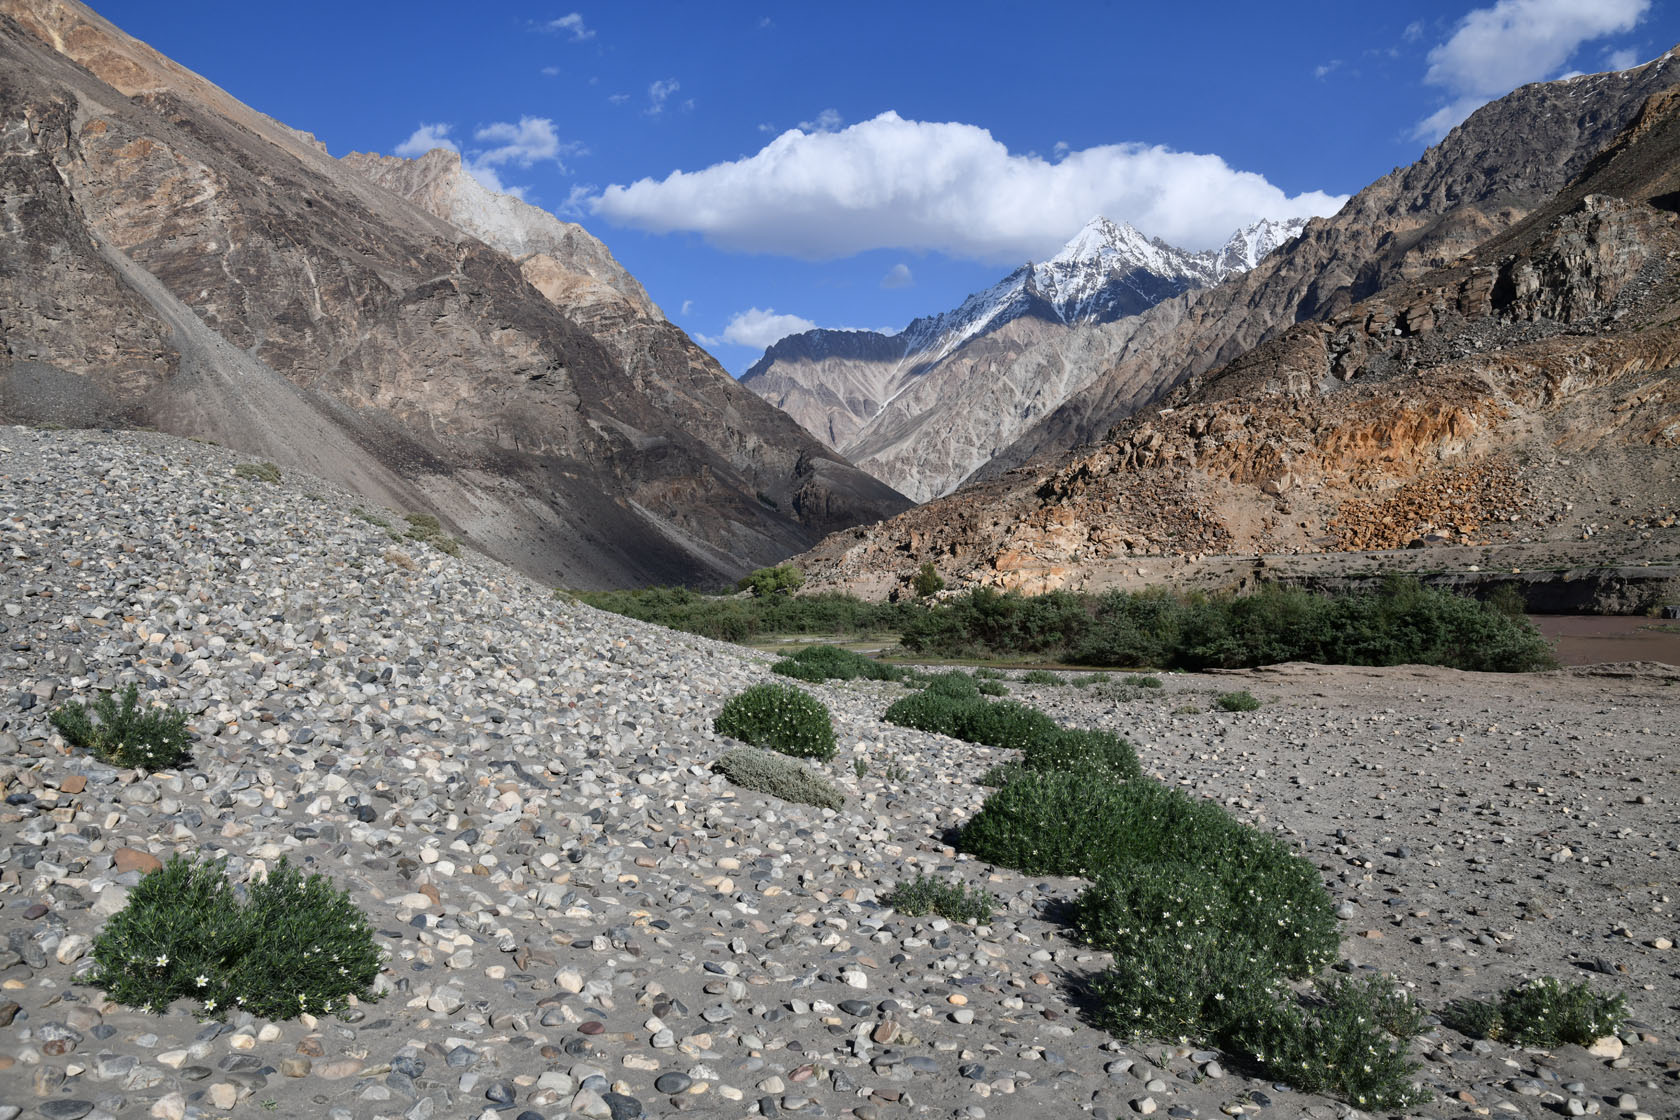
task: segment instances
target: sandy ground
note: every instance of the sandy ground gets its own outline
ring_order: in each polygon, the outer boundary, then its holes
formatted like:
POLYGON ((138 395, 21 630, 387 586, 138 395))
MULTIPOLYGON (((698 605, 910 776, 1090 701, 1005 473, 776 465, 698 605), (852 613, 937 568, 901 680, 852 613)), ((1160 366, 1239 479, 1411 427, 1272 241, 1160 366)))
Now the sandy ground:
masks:
MULTIPOLYGON (((1015 687, 1018 693, 1066 722, 1114 728, 1133 737, 1149 772, 1220 801, 1259 824, 1280 824, 1324 872, 1333 892, 1356 908, 1342 952, 1351 960, 1396 974, 1429 1009, 1465 996, 1489 997, 1518 980, 1546 973, 1627 996, 1633 1040, 1618 1065, 1570 1046, 1548 1056, 1499 1048, 1489 1058, 1517 1083, 1551 1069, 1558 1083, 1583 1082, 1585 1100, 1614 1114, 1680 1117, 1680 959, 1669 943, 1680 938, 1674 911, 1680 880, 1680 668, 1637 661, 1527 675, 1476 674, 1422 667, 1364 668, 1291 665, 1211 675, 1167 674, 1160 699, 1105 704, 1088 689, 1015 687), (1211 710, 1212 695, 1241 687, 1265 701, 1256 713, 1228 714, 1211 710), (1638 1101, 1633 1110, 1615 1107, 1624 1092, 1638 1101)), ((1561 1115, 1566 1101, 1524 1097, 1497 1081, 1438 1099, 1433 1111, 1493 1114, 1561 1115)), ((1425 1076, 1449 1087, 1465 1042, 1448 1031, 1428 1051, 1425 1076)))

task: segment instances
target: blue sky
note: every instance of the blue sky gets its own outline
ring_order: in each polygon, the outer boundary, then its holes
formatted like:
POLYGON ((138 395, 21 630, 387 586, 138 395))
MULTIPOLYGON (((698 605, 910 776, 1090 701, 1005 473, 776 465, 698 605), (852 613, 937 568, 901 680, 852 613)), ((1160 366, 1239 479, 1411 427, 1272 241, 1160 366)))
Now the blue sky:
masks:
POLYGON ((584 225, 604 241, 672 318, 739 374, 779 332, 807 325, 890 328, 955 305, 1026 260, 1047 257, 1097 212, 1189 248, 1210 247, 1255 218, 1331 212, 1343 197, 1416 156, 1477 105, 1525 82, 1634 65, 1680 42, 1680 0, 1511 0, 1373 5, 1345 3, 941 3, 756 4, 436 2, 229 4, 224 0, 93 0, 100 14, 269 115, 317 135, 335 156, 355 150, 413 154, 438 141, 456 146, 481 178, 584 225))

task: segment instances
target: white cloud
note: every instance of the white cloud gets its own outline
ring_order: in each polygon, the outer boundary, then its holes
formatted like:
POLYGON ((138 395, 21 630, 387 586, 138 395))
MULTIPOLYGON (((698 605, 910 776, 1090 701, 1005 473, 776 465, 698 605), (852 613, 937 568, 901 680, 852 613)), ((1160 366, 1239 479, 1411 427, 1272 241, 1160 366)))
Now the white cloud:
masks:
POLYGON ((593 214, 614 222, 657 232, 694 231, 723 248, 828 260, 875 248, 930 250, 994 264, 1046 258, 1096 214, 1129 221, 1153 236, 1190 248, 1217 247, 1236 229, 1259 219, 1331 214, 1346 199, 1315 191, 1290 196, 1257 174, 1234 170, 1219 157, 1139 144, 1106 145, 1069 152, 1057 162, 1011 153, 986 130, 969 124, 912 121, 890 112, 832 133, 783 132, 752 157, 606 188, 588 203, 593 214))
POLYGON ((1523 84, 1556 76, 1583 43, 1632 29, 1649 10, 1650 0, 1500 0, 1491 7, 1472 10, 1457 26, 1450 38, 1430 49, 1424 82, 1442 88, 1450 100, 1415 127, 1413 137, 1435 142, 1482 104, 1523 84))
POLYGON ((764 349, 788 335, 815 329, 817 325, 810 320, 792 314, 776 314, 773 308, 762 309, 754 307, 734 315, 727 324, 721 336, 694 335, 704 346, 715 347, 722 343, 764 349))
POLYGON ((475 152, 475 163, 492 165, 512 162, 528 168, 535 162, 552 160, 559 164, 563 155, 577 154, 581 148, 575 144, 562 144, 551 119, 522 116, 518 123, 498 122, 477 128, 473 138, 481 143, 495 145, 475 152))
POLYGON ((884 289, 898 289, 912 286, 914 282, 912 272, 905 263, 900 262, 894 265, 880 281, 880 286, 884 289))
POLYGON ((546 76, 553 77, 559 75, 560 69, 556 66, 545 66, 541 68, 541 73, 546 76))
POLYGON ((569 34, 572 42, 586 41, 595 37, 595 31, 586 27, 581 14, 576 12, 571 13, 549 21, 545 26, 547 30, 569 34))
POLYGON ((687 315, 691 313, 693 308, 693 299, 684 299, 681 305, 680 314, 687 315))
POLYGON ((826 108, 819 113, 814 121, 801 121, 798 126, 802 131, 823 133, 836 131, 840 129, 844 123, 842 115, 836 110, 832 108, 826 108))
POLYGON ((1332 73, 1339 69, 1343 64, 1343 60, 1339 59, 1333 59, 1328 62, 1315 67, 1314 72, 1315 78, 1322 80, 1332 73))
POLYGON ((645 111, 650 115, 657 115, 662 113, 669 98, 680 89, 680 82, 674 78, 653 81, 648 88, 649 108, 645 111))
POLYGON ((1636 49, 1631 48, 1621 50, 1607 51, 1604 56, 1604 65, 1606 70, 1617 71, 1629 69, 1639 64, 1641 60, 1636 49))
POLYGON ((394 154, 408 158, 417 158, 436 148, 442 148, 459 153, 459 147, 448 135, 452 127, 446 123, 430 124, 421 123, 408 138, 395 147, 394 154))
MULTIPOLYGON (((473 139, 489 147, 471 147, 464 150, 451 136, 452 126, 446 123, 420 124, 412 134, 393 149, 396 155, 414 158, 436 148, 444 148, 460 155, 463 169, 487 189, 524 199, 526 187, 504 183, 498 167, 511 164, 527 168, 538 162, 552 161, 564 172, 562 157, 586 153, 581 144, 560 141, 551 119, 522 117, 518 123, 498 122, 474 130, 473 139)), ((578 204, 578 188, 574 187, 569 202, 576 208, 578 204)))

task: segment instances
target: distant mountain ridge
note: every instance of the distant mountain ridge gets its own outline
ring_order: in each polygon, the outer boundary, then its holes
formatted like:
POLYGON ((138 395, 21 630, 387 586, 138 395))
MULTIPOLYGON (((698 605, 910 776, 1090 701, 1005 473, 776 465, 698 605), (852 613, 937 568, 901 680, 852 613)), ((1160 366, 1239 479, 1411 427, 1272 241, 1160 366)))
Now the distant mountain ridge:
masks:
MULTIPOLYGON (((773 344, 741 381, 795 418, 803 427, 897 489, 921 501, 941 495, 984 460, 975 449, 1013 435, 1028 418, 1008 409, 986 418, 944 414, 952 431, 970 424, 993 428, 962 457, 960 471, 942 458, 933 466, 871 456, 908 418, 892 406, 931 371, 978 340, 1024 319, 1066 328, 1108 322, 1139 313, 1185 291, 1214 284, 1250 268, 1305 227, 1305 219, 1262 220, 1233 233, 1221 249, 1192 252, 1148 237, 1128 223, 1095 217, 1050 260, 1022 265, 994 286, 971 296, 953 310, 916 319, 899 333, 819 329, 791 335, 773 344)), ((1033 337, 1035 330, 1024 327, 1012 333, 1019 338, 1033 337)))

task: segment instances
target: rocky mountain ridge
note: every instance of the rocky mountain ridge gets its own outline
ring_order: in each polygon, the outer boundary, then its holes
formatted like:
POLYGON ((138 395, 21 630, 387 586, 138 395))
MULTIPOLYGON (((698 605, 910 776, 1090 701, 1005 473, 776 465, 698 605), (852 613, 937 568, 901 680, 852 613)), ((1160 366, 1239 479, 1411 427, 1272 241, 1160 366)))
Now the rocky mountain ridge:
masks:
POLYGON ((421 206, 372 181, 372 161, 337 162, 308 136, 257 113, 70 0, 0 0, 0 198, 12 218, 0 240, 0 416, 69 425, 146 426, 220 442, 280 465, 337 480, 395 509, 428 511, 484 550, 550 582, 599 587, 662 582, 718 582, 812 544, 830 530, 904 508, 906 500, 843 461, 736 382, 661 314, 592 237, 485 195, 451 160, 420 161, 405 177, 421 206), (508 251, 491 246, 455 221, 502 240, 508 251))
POLYGON ((791 335, 772 345, 741 381, 799 421, 807 430, 906 494, 923 501, 944 494, 1017 434, 1078 386, 1077 378, 1035 380, 1032 399, 1005 407, 987 384, 969 382, 993 376, 998 346, 1008 350, 1047 335, 1060 339, 1064 332, 1043 330, 1043 323, 1071 329, 1132 316, 1188 289, 1214 284, 1249 267, 1302 230, 1305 220, 1262 220, 1235 232, 1221 249, 1189 252, 1099 216, 1091 221, 1048 261, 1025 264, 990 288, 972 295, 954 310, 917 319, 897 334, 821 329, 791 335))
MULTIPOLYGON (((1302 320, 1327 318, 1388 285, 1449 264, 1499 232, 1510 228, 1570 182, 1634 118, 1647 98, 1680 82, 1680 58, 1674 51, 1633 69, 1528 85, 1479 109, 1413 164, 1397 169, 1357 193, 1335 216, 1313 220, 1288 247, 1220 285, 1165 301, 1137 316, 1091 329, 1084 359, 1100 366, 1062 403, 1040 418, 971 477, 990 478, 1039 457, 1052 464, 1074 448, 1100 440, 1109 427, 1189 377, 1223 365, 1302 320)), ((1031 360, 1040 368, 1056 359, 1033 355, 1031 360)))
POLYGON ((1102 443, 1046 470, 1017 470, 868 529, 841 533, 801 560, 816 585, 880 592, 900 586, 922 561, 932 560, 953 583, 1036 590, 1100 584, 1147 558, 1382 550, 1417 544, 1545 544, 1611 531, 1680 548, 1680 205, 1680 87, 1650 96, 1626 129, 1561 192, 1447 267, 1396 280, 1368 298, 1292 328, 1213 372, 1189 377, 1160 402, 1116 424, 1102 443))

